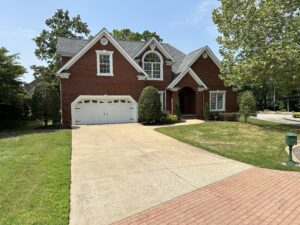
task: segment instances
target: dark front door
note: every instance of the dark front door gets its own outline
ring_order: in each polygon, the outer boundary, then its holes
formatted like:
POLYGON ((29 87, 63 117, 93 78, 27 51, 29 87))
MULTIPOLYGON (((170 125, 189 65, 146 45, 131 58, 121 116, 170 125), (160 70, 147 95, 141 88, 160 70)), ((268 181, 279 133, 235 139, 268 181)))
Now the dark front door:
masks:
POLYGON ((195 114, 195 93, 193 89, 189 87, 183 87, 179 92, 179 99, 180 109, 182 114, 195 114))

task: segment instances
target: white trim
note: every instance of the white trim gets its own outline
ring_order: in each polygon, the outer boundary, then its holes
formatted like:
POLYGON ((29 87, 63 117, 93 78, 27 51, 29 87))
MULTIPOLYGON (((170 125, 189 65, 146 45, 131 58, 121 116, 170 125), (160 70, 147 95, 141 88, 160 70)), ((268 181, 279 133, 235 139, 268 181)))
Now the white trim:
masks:
POLYGON ((214 53, 213 52, 209 47, 210 46, 205 45, 207 46, 203 47, 196 57, 191 61, 188 67, 191 67, 198 58, 205 52, 206 52, 218 67, 220 70, 221 66, 221 63, 214 53))
POLYGON ((187 71, 191 69, 190 67, 194 64, 197 59, 205 52, 207 52, 207 53, 210 57, 215 63, 218 67, 219 68, 221 68, 221 64, 217 57, 216 56, 208 46, 204 46, 206 47, 203 47, 196 57, 189 63, 186 70, 181 72, 177 77, 177 78, 173 80, 173 82, 167 87, 170 88, 171 88, 175 86, 187 72, 187 71), (178 78, 179 80, 179 81, 177 80, 178 78))
MULTIPOLYGON (((215 90, 213 91, 209 91, 209 108, 211 112, 221 112, 226 111, 226 91, 215 90), (221 93, 223 94, 223 100, 222 109, 213 109, 212 111, 211 106, 211 94, 213 94, 214 93, 218 94, 221 93)), ((216 98, 216 107, 217 105, 217 96, 216 98)))
POLYGON ((153 78, 153 74, 152 73, 152 78, 151 76, 150 78, 148 74, 148 79, 146 80, 156 80, 163 81, 163 59, 160 53, 154 50, 150 50, 146 52, 145 52, 142 58, 142 67, 145 72, 146 72, 144 68, 144 59, 149 53, 153 53, 157 55, 158 55, 158 56, 160 59, 160 78, 153 78))
POLYGON ((79 95, 71 104, 71 115, 72 125, 75 125, 75 119, 73 115, 74 115, 75 111, 75 106, 80 100, 85 99, 105 99, 106 99, 125 98, 130 99, 134 104, 136 108, 136 112, 133 116, 135 117, 133 118, 134 122, 137 122, 138 120, 138 105, 136 101, 129 95, 79 95))
POLYGON ((111 51, 101 50, 96 50, 97 66, 97 76, 113 76, 113 53, 115 52, 111 51), (110 73, 100 73, 100 55, 107 55, 109 56, 110 64, 110 73))
POLYGON ((170 91, 175 92, 179 90, 181 88, 177 87, 172 88, 168 89, 170 91))
POLYGON ((158 92, 160 95, 161 107, 161 111, 163 111, 165 107, 164 93, 166 92, 162 91, 158 91, 158 92))
POLYGON ((141 50, 139 50, 133 58, 139 57, 138 56, 142 53, 143 53, 146 48, 151 44, 153 43, 166 57, 174 62, 175 61, 168 53, 158 41, 153 37, 154 38, 152 38, 145 44, 141 50))
POLYGON ((65 64, 57 71, 56 76, 58 76, 60 77, 61 72, 68 69, 76 62, 93 46, 104 36, 114 45, 117 49, 128 61, 137 71, 143 73, 147 78, 148 76, 144 71, 130 56, 119 44, 104 27, 88 44, 84 47, 74 56, 65 64))
POLYGON ((196 82, 199 86, 202 86, 207 89, 207 87, 204 83, 191 68, 189 68, 183 73, 182 73, 174 79, 168 87, 168 89, 171 89, 175 87, 175 85, 177 85, 182 78, 183 78, 188 72, 191 76, 196 82))
POLYGON ((60 76, 60 78, 64 79, 68 79, 71 74, 72 73, 63 72, 65 73, 61 73, 60 76))
POLYGON ((202 92, 203 91, 208 90, 208 88, 200 87, 197 88, 198 92, 202 92))

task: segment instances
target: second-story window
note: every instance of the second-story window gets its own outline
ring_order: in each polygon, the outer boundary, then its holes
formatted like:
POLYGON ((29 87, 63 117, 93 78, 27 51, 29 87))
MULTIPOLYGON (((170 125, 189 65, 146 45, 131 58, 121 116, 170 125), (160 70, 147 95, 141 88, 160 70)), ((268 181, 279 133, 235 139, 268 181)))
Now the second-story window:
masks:
POLYGON ((98 50, 96 51, 97 57, 97 75, 100 76, 113 76, 113 56, 112 58, 113 52, 111 51, 104 51, 98 50))
POLYGON ((162 70, 162 64, 163 62, 161 56, 158 54, 160 53, 152 52, 153 51, 146 53, 143 58, 143 67, 145 71, 148 75, 150 80, 161 80, 163 79, 162 70))

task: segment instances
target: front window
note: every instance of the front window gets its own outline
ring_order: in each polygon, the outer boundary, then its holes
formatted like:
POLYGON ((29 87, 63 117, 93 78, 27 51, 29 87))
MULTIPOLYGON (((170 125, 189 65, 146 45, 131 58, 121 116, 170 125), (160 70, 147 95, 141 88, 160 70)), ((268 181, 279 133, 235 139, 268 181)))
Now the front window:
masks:
POLYGON ((102 76, 113 76, 113 58, 112 56, 113 52, 109 51, 100 51, 98 50, 96 51, 97 55, 97 75, 102 76))
POLYGON ((211 92, 210 93, 210 111, 225 111, 225 91, 213 91, 211 92))
POLYGON ((165 110, 164 109, 164 92, 163 91, 159 91, 161 106, 161 111, 165 110))
POLYGON ((162 61, 157 52, 150 52, 144 56, 143 63, 143 67, 145 71, 148 75, 150 79, 155 80, 161 80, 162 78, 162 61))

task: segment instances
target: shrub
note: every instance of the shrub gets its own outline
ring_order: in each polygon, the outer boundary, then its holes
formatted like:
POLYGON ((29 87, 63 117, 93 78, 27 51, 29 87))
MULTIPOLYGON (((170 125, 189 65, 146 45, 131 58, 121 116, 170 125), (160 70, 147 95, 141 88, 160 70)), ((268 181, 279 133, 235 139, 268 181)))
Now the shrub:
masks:
POLYGON ((209 120, 210 116, 209 107, 208 103, 206 102, 204 106, 203 114, 204 120, 209 120))
POLYGON ((140 122, 147 123, 152 123, 159 122, 159 121, 161 117, 161 107, 160 96, 158 92, 154 87, 150 86, 144 88, 140 96, 138 106, 138 117, 140 122))
POLYGON ((296 112, 292 113, 292 116, 295 118, 300 118, 300 112, 296 112))
POLYGON ((44 120, 45 127, 46 125, 47 127, 49 119, 53 121, 53 123, 58 121, 59 119, 60 121, 60 104, 59 93, 58 89, 55 84, 44 82, 40 82, 35 88, 32 98, 32 115, 34 119, 40 119, 44 120))
POLYGON ((249 91, 246 91, 242 93, 240 97, 239 107, 240 113, 244 118, 245 121, 247 122, 248 117, 253 113, 255 113, 256 109, 256 100, 253 94, 249 91))
POLYGON ((179 121, 181 121, 181 116, 182 116, 179 103, 177 103, 175 107, 176 114, 178 122, 179 121))
POLYGON ((239 121, 240 114, 238 113, 234 113, 234 112, 232 113, 220 113, 218 114, 218 118, 220 118, 220 120, 227 121, 239 121))
POLYGON ((162 124, 172 124, 178 122, 178 120, 177 115, 168 114, 164 113, 162 113, 161 116, 159 123, 162 124))

